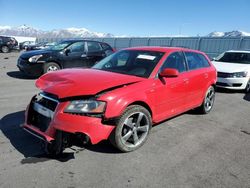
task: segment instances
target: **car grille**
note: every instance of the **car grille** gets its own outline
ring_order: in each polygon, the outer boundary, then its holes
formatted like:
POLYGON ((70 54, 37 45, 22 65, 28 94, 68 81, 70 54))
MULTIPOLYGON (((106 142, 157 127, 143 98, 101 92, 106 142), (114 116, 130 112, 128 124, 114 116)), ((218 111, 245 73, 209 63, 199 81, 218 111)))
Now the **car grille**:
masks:
POLYGON ((54 112, 58 104, 58 102, 57 98, 49 94, 40 93, 32 99, 31 104, 29 109, 28 120, 28 124, 30 124, 38 128, 40 131, 45 132, 49 126, 54 114, 54 112))
POLYGON ((20 58, 19 57, 18 62, 17 64, 23 66, 26 64, 27 64, 27 60, 20 58))
POLYGON ((228 83, 217 82, 216 85, 219 86, 231 86, 227 84, 228 83))
POLYGON ((227 78, 232 76, 232 74, 231 73, 217 72, 217 76, 221 78, 227 78))
POLYGON ((234 83, 230 85, 226 83, 218 82, 215 84, 218 86, 233 87, 241 87, 242 85, 242 83, 234 83))

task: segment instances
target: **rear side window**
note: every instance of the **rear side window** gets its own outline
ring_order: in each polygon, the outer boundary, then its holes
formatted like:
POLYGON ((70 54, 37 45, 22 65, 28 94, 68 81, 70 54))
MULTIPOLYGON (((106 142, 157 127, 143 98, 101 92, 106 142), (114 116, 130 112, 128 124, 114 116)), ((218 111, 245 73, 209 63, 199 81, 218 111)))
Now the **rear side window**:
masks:
POLYGON ((88 51, 89 52, 97 52, 102 50, 101 47, 98 42, 94 42, 90 41, 88 43, 87 41, 88 51))
POLYGON ((70 48, 71 52, 84 52, 84 46, 85 42, 81 42, 83 41, 79 42, 76 42, 71 45, 70 44, 69 50, 70 48))
POLYGON ((104 43, 100 43, 104 51, 105 50, 112 50, 110 46, 109 45, 104 43))
POLYGON ((161 71, 167 68, 172 68, 177 69, 180 73, 186 71, 185 63, 185 59, 183 53, 181 52, 175 52, 169 55, 161 68, 161 71))
POLYGON ((187 63, 189 70, 193 70, 206 67, 209 67, 210 65, 207 59, 201 54, 193 52, 185 52, 185 56, 186 56, 187 63))

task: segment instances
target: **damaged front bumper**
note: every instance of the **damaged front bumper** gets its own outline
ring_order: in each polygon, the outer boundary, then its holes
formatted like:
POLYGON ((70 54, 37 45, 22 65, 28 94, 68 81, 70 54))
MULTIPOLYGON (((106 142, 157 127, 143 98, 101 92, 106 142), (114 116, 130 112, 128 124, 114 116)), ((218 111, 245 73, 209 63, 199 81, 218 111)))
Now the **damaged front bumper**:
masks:
POLYGON ((101 141, 108 139, 110 135, 114 128, 114 125, 107 125, 102 123, 102 118, 98 117, 93 117, 85 116, 77 114, 64 113, 65 108, 69 102, 61 102, 56 98, 49 95, 41 94, 33 97, 25 112, 25 122, 22 126, 26 131, 35 136, 45 141, 50 143, 55 139, 55 135, 57 130, 73 134, 83 134, 89 137, 92 144, 96 144, 101 141))

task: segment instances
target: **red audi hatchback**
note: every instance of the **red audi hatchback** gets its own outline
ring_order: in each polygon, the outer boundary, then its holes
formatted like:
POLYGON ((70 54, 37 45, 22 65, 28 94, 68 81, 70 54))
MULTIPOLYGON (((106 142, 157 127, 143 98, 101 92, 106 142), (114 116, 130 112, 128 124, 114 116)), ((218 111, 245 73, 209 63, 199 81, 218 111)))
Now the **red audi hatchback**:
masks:
POLYGON ((214 103, 215 95, 216 71, 214 67, 210 62, 208 57, 203 53, 198 51, 182 48, 150 47, 137 47, 119 51, 102 60, 90 69, 67 69, 46 74, 42 76, 36 81, 36 86, 42 91, 33 97, 26 111, 26 116, 23 128, 30 133, 45 141, 47 152, 54 155, 58 154, 71 145, 75 139, 83 143, 89 142, 96 144, 103 140, 109 139, 113 145, 123 152, 127 152, 135 150, 144 144, 149 134, 152 125, 159 122, 182 113, 191 109, 197 108, 200 112, 205 114, 211 111, 214 103))

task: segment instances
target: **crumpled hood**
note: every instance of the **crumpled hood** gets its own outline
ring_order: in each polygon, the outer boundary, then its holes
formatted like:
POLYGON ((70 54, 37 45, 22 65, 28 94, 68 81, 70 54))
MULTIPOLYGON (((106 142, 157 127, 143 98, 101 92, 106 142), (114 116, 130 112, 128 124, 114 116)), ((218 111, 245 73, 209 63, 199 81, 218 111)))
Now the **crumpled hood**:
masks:
POLYGON ((144 80, 146 78, 142 78, 134 76, 115 73, 100 70, 92 69, 64 69, 64 70, 48 73, 40 77, 36 82, 36 86, 40 89, 46 92, 57 95, 60 98, 89 95, 94 95, 104 90, 118 86, 124 85, 144 80))
POLYGON ((232 73, 237 72, 250 71, 250 64, 246 64, 232 63, 227 63, 215 61, 212 61, 212 62, 215 67, 217 71, 217 72, 232 73))

